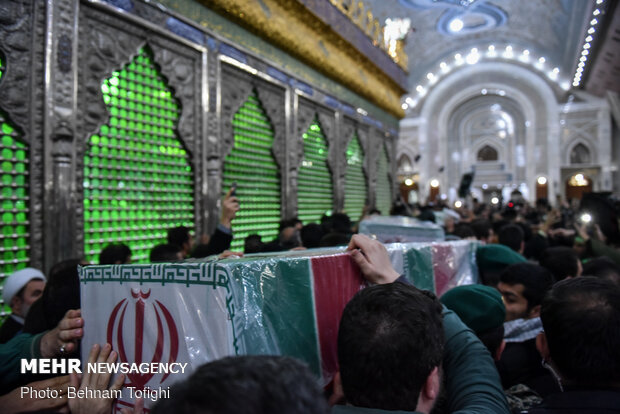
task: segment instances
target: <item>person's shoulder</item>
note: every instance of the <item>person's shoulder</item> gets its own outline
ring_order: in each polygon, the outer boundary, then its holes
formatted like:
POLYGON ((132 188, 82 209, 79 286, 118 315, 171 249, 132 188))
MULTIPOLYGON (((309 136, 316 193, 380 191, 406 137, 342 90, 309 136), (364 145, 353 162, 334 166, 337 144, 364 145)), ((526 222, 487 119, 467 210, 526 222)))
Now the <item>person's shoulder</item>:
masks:
POLYGON ((347 405, 334 405, 331 410, 331 414, 421 414, 413 411, 403 411, 399 410, 395 411, 391 410, 384 410, 372 408, 360 407, 353 406, 347 405))

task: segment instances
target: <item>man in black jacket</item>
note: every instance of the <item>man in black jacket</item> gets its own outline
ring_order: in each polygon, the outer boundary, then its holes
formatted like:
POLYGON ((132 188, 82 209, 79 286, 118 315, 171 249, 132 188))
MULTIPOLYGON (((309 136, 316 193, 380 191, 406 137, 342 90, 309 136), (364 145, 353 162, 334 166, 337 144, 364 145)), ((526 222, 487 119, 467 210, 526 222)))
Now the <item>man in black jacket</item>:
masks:
POLYGON ((541 316, 544 332, 537 336, 537 347, 549 368, 555 373, 563 391, 546 397, 541 406, 530 410, 530 414, 620 413, 620 288, 609 281, 591 277, 579 277, 558 282, 542 303, 541 316))

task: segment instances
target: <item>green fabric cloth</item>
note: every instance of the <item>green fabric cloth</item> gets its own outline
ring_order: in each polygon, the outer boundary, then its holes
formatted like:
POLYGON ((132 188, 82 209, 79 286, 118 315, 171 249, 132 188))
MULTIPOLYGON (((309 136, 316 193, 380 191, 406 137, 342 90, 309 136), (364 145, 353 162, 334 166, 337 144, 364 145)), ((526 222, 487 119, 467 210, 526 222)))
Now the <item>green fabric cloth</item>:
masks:
MULTIPOLYGON (((445 345, 443 366, 447 397, 445 412, 456 414, 479 414, 483 413, 506 414, 510 412, 497 370, 489 352, 472 331, 459 318, 454 312, 444 307, 444 323, 445 345)), ((384 414, 405 413, 404 411, 392 411, 346 406, 333 406, 331 413, 336 414, 356 413, 365 414, 384 414)))
POLYGON ((16 336, 8 342, 0 345, 0 395, 3 395, 15 388, 17 383, 25 383, 24 380, 28 378, 32 374, 21 374, 21 358, 28 359, 41 358, 40 347, 40 343, 41 339, 46 332, 34 335, 24 333, 16 336))
POLYGON ((457 286, 443 294, 440 300, 445 306, 455 312, 463 322, 477 334, 480 334, 500 326, 504 323, 506 311, 501 295, 497 289, 482 285, 475 284, 469 285, 457 286))

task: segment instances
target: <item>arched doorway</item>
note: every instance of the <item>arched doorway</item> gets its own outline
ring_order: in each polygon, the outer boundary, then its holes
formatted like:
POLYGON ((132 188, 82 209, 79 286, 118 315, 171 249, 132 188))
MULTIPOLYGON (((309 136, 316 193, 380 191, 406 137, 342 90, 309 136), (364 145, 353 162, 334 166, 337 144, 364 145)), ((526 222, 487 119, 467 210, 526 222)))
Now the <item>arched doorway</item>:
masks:
POLYGON ((592 192, 592 180, 583 173, 576 173, 570 177, 567 181, 565 190, 566 198, 569 202, 573 199, 581 200, 583 194, 592 192))

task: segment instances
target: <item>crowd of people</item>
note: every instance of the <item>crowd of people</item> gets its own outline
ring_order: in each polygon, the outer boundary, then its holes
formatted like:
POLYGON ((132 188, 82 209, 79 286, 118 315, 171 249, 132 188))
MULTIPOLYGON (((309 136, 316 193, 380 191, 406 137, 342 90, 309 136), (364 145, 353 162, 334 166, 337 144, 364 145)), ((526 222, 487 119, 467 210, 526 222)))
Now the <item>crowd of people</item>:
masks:
MULTIPOLYGON (((234 217, 241 205, 230 191, 223 200, 221 221, 212 235, 195 239, 187 227, 170 228, 166 243, 154 246, 149 258, 152 263, 176 261, 191 257, 222 256, 344 245, 369 285, 352 298, 341 315, 337 344, 339 371, 330 385, 322 389, 305 364, 285 356, 252 356, 230 357, 207 363, 171 388, 169 398, 161 398, 150 411, 157 413, 401 413, 620 413, 620 256, 617 206, 605 198, 587 197, 577 209, 560 203, 553 209, 544 199, 531 206, 518 197, 500 208, 474 201, 470 208, 452 210, 443 205, 409 206, 399 200, 389 214, 414 216, 431 222, 442 216, 447 240, 479 240, 476 256, 480 283, 455 287, 438 298, 433 293, 416 288, 394 270, 384 244, 356 232, 356 224, 344 212, 324 216, 320 223, 304 224, 298 219, 282 220, 276 239, 263 241, 258 234, 246 237, 243 253, 230 253, 234 217)), ((78 266, 88 264, 79 259, 58 263, 46 275, 34 268, 23 269, 10 275, 4 284, 3 299, 13 310, 0 329, 0 411, 7 413, 63 410, 75 413, 111 413, 113 399, 68 399, 67 387, 116 390, 123 386, 123 375, 112 380, 109 374, 91 374, 54 377, 19 373, 20 358, 64 358, 78 354, 85 324, 80 314, 78 266), (59 390, 56 398, 24 398, 19 388, 26 385, 35 389, 59 390)), ((131 250, 123 243, 108 245, 100 254, 99 264, 131 263, 131 250)), ((88 361, 113 362, 119 355, 107 343, 92 347, 88 361)), ((142 413, 142 401, 124 413, 142 413)), ((365 211, 363 218, 381 212, 365 211)))

